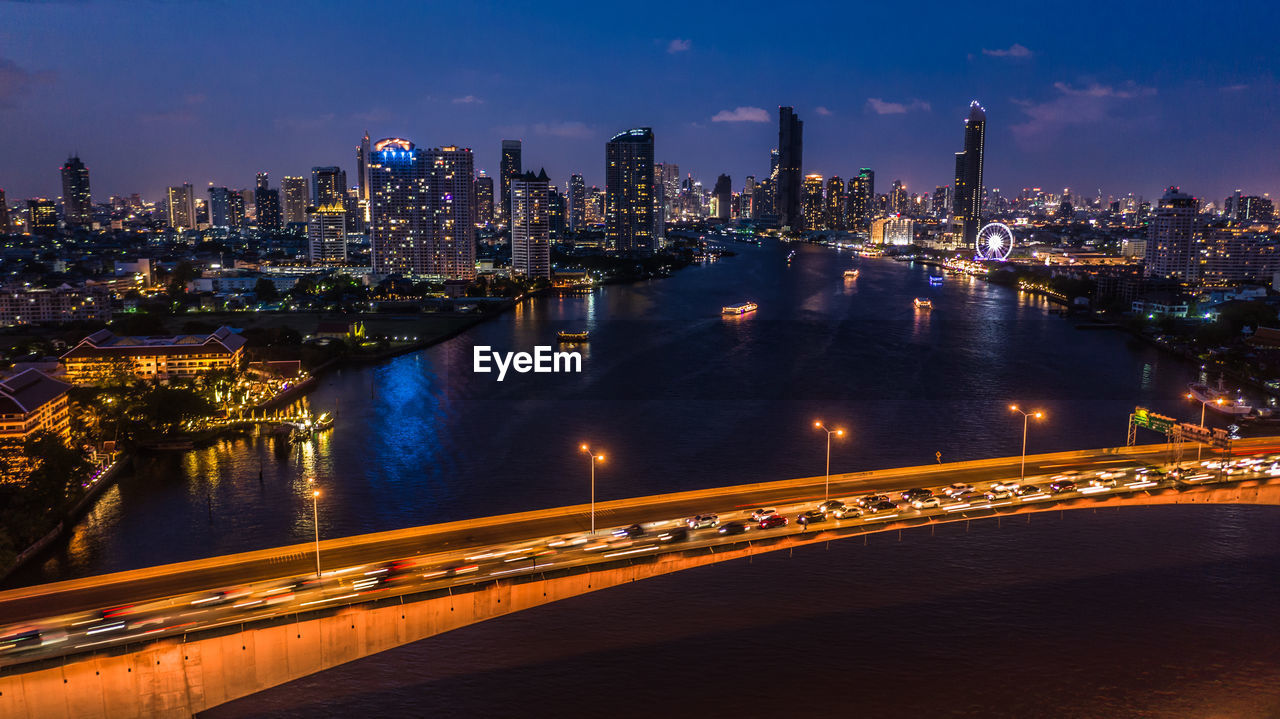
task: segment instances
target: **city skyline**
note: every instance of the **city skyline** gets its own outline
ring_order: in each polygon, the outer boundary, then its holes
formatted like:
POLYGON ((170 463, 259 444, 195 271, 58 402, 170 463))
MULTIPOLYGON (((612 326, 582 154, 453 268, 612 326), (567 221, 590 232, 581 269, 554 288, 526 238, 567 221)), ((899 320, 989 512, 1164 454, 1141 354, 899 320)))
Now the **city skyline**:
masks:
POLYGON ((0 53, 0 121, 25 139, 0 149, 1 183, 11 200, 59 195, 58 166, 76 153, 93 172, 96 195, 140 193, 154 199, 172 185, 245 187, 254 172, 304 177, 311 166, 337 165, 357 177, 353 149, 364 130, 376 137, 417 137, 424 145, 472 147, 478 167, 497 175, 501 139, 523 139, 527 164, 544 167, 559 186, 577 172, 591 185, 604 186, 601 143, 628 127, 652 126, 658 141, 656 162, 672 162, 708 183, 719 175, 765 177, 767 152, 776 145, 776 107, 789 104, 807 124, 805 173, 847 177, 867 166, 919 193, 950 182, 956 131, 968 102, 977 98, 992 116, 986 186, 1012 192, 1024 186, 1157 197, 1170 183, 1217 202, 1239 188, 1256 196, 1278 189, 1277 171, 1255 147, 1275 133, 1265 109, 1280 92, 1255 47, 1264 47, 1265 16, 1245 28, 1232 24, 1232 42, 1218 39, 1211 25, 1128 9, 1109 9, 1102 24, 1085 8, 1064 16, 1054 37, 1027 35, 995 11, 973 19, 946 8, 934 13, 983 32, 956 32, 906 54, 890 39, 868 36, 853 61, 821 40, 834 30, 810 26, 807 38, 745 19, 727 18, 716 33, 701 32, 696 10, 663 22, 661 12, 615 36, 607 19, 571 21, 560 30, 575 42, 543 47, 544 60, 576 68, 549 83, 528 82, 511 69, 526 40, 565 14, 551 11, 438 8, 431 13, 468 31, 410 52, 396 43, 424 10, 408 7, 368 58, 356 58, 333 69, 339 83, 284 83, 288 63, 263 62, 267 78, 215 71, 244 48, 303 64, 326 46, 307 32, 336 12, 324 7, 311 19, 281 9, 201 8, 201 24, 175 8, 7 4, 0 11, 5 26, 28 28, 0 53), (428 73, 432 61, 479 31, 500 39, 459 73, 428 73), (1146 53, 1191 37, 1202 51, 1194 58, 1144 58, 1146 53), (155 43, 121 45, 130 34, 111 30, 125 24, 153 28, 155 43), (188 58, 181 73, 157 67, 159 58, 178 51, 188 58), (263 26, 227 36, 217 29, 250 16, 263 26), (384 73, 406 89, 388 93, 374 73, 384 73), (122 85, 120 73, 143 73, 149 81, 122 85), (93 43, 70 44, 71 37, 101 37, 93 43), (619 77, 621 65, 648 70, 619 77), (106 52, 112 63, 92 61, 106 52))

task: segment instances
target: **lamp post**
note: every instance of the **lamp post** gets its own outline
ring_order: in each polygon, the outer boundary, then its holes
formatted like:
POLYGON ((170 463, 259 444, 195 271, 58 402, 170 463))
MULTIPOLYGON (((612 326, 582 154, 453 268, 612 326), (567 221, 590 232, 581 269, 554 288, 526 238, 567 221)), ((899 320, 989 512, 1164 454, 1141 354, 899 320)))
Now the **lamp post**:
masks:
MULTIPOLYGON (((1226 403, 1220 396, 1210 401, 1202 400, 1198 400, 1202 405, 1202 410, 1199 425, 1201 428, 1205 428, 1205 411, 1208 404, 1213 403, 1221 406, 1226 403)), ((1200 461, 1203 444, 1197 441, 1197 461, 1200 461)), ((1189 399, 1197 399, 1192 393, 1188 393, 1184 396, 1189 399)))
POLYGON ((598 455, 590 449, 587 444, 580 445, 580 451, 589 455, 590 461, 590 476, 591 496, 590 500, 591 534, 594 535, 595 531, 595 482, 594 478, 595 474, 595 463, 598 461, 604 461, 605 457, 602 453, 598 455))
POLYGON ((1033 417, 1039 419, 1043 417, 1042 411, 1035 411, 1029 412, 1021 410, 1017 405, 1011 405, 1010 409, 1023 415, 1024 419, 1024 428, 1022 440, 1022 450, 1021 461, 1020 478, 1025 480, 1025 466, 1026 448, 1029 419, 1033 417))
MULTIPOLYGON (((311 494, 313 502, 313 524, 315 540, 315 554, 317 579, 321 579, 319 538, 318 525, 318 498, 320 495, 320 491, 313 488, 311 494)), ((308 479, 309 483, 314 485, 314 479, 308 479)))
POLYGON ((824 501, 829 499, 830 454, 832 434, 841 438, 844 434, 844 429, 827 429, 821 420, 816 420, 813 427, 824 430, 827 435, 826 464, 826 470, 824 484, 824 501))

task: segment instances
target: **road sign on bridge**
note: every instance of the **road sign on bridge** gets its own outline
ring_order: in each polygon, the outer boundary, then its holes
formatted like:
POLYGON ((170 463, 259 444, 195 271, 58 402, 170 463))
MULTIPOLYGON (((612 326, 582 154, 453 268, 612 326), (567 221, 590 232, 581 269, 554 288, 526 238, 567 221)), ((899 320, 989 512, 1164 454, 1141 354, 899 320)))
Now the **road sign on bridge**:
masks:
POLYGON ((1180 441, 1193 441, 1212 446, 1219 449, 1230 449, 1231 435, 1227 430, 1219 428, 1210 428, 1187 422, 1182 422, 1177 425, 1174 432, 1176 438, 1180 441))
POLYGON ((1143 428, 1164 434, 1172 440, 1178 423, 1176 419, 1168 416, 1155 413, 1144 407, 1136 407, 1129 419, 1127 443, 1130 447, 1136 443, 1136 428, 1143 428))

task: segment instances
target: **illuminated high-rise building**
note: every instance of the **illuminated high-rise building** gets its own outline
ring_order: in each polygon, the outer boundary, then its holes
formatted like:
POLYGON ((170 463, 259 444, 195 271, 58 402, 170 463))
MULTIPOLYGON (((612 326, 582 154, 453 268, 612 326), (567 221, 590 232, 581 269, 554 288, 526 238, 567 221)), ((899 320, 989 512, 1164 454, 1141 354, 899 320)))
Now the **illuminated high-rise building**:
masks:
POLYGON ((799 221, 803 227, 810 229, 819 229, 824 227, 823 177, 819 174, 811 174, 804 177, 802 189, 802 216, 799 221))
POLYGON ((429 241, 432 225, 432 214, 428 199, 431 173, 431 166, 426 152, 407 140, 396 138, 380 139, 371 149, 368 162, 371 221, 370 234, 372 267, 375 274, 424 275, 431 262, 429 241))
POLYGON ((656 191, 662 211, 659 222, 663 223, 676 218, 675 210, 679 192, 680 176, 678 164, 672 163, 659 163, 655 169, 655 180, 657 187, 656 191))
POLYGON ((319 264, 341 264, 347 261, 347 212, 343 201, 340 199, 311 208, 308 214, 307 231, 310 261, 319 264))
POLYGON ((452 146, 445 146, 428 151, 431 173, 428 183, 428 202, 433 220, 429 237, 431 246, 427 274, 454 279, 474 279, 476 266, 476 221, 474 191, 474 158, 471 149, 452 146))
POLYGON ((808 214, 804 212, 801 199, 802 189, 803 141, 803 122, 798 119, 792 107, 779 107, 779 152, 775 204, 780 226, 798 230, 806 229, 805 220, 808 214))
POLYGON ((284 223, 289 224, 299 224, 307 222, 307 208, 310 204, 310 193, 308 183, 305 178, 296 176, 285 176, 282 180, 282 189, 284 197, 284 223))
POLYGON ((729 175, 720 174, 712 190, 712 200, 714 207, 711 216, 715 219, 727 221, 731 218, 732 192, 732 183, 729 175))
POLYGON ((213 227, 228 229, 237 229, 243 226, 245 217, 243 198, 239 191, 229 189, 225 187, 211 186, 209 190, 209 199, 208 203, 210 223, 213 227))
POLYGON ((952 221, 963 244, 969 247, 975 247, 977 234, 980 228, 982 211, 985 131, 986 118, 985 111, 976 100, 971 103, 969 114, 965 121, 964 151, 955 154, 955 174, 952 221))
POLYGON ((827 179, 825 202, 825 218, 826 226, 830 229, 840 231, 846 229, 845 213, 846 207, 846 191, 843 180, 838 176, 833 176, 827 179))
POLYGON ((27 200, 28 216, 28 232, 32 235, 51 235, 56 234, 58 227, 57 207, 53 200, 42 198, 35 198, 27 200))
POLYGON ((511 178, 511 253, 512 271, 530 278, 550 279, 550 181, 544 169, 537 176, 530 172, 511 178))
POLYGON ((747 176, 744 182, 743 189, 739 197, 739 217, 743 219, 754 219, 756 210, 755 201, 757 186, 754 176, 747 176))
POLYGON ((932 209, 932 214, 937 217, 944 216, 947 211, 952 207, 951 200, 951 186, 937 186, 933 194, 932 209))
POLYGON ((309 205, 319 206, 330 205, 336 202, 341 203, 345 202, 347 191, 346 173, 339 166, 318 166, 311 169, 311 196, 309 205))
POLYGON ((567 196, 567 219, 569 229, 578 233, 586 228, 586 188, 583 176, 579 174, 571 174, 568 185, 567 196))
POLYGON ((912 210, 908 193, 904 184, 899 180, 894 180, 888 197, 889 214, 904 215, 909 214, 912 210))
POLYGON ((192 186, 187 182, 182 185, 169 187, 167 193, 167 223, 169 227, 180 230, 186 230, 195 229, 196 225, 195 196, 192 186))
POLYGON ((620 252, 650 255, 655 251, 657 238, 654 193, 654 136, 651 128, 637 128, 618 133, 606 143, 606 201, 605 205, 606 241, 609 247, 620 252))
POLYGON ((279 230, 282 226, 282 214, 279 191, 269 187, 269 175, 265 171, 256 175, 256 188, 254 192, 255 218, 258 228, 266 230, 279 230))
POLYGON ((494 222, 494 185, 493 178, 481 170, 475 179, 475 196, 477 219, 477 225, 487 225, 494 222))
POLYGON ((87 226, 92 220, 92 210, 89 171, 78 156, 71 156, 61 168, 63 213, 67 226, 87 226))
POLYGON ((520 140, 502 140, 501 147, 500 166, 501 200, 500 221, 504 224, 509 224, 510 216, 510 182, 511 178, 522 173, 522 144, 520 140))
POLYGON ((1198 201, 1195 197, 1182 193, 1178 187, 1172 185, 1159 201, 1150 219, 1145 257, 1145 274, 1149 277, 1176 279, 1186 282, 1194 281, 1199 275, 1200 246, 1202 239, 1197 221, 1198 201))
POLYGON ((0 234, 6 234, 10 232, 11 228, 8 210, 6 202, 4 189, 0 189, 0 234))
POLYGON ((567 227, 567 200, 564 194, 560 192, 553 182, 549 185, 548 198, 548 219, 550 235, 553 242, 564 238, 567 227))
POLYGON ((369 135, 367 129, 357 149, 357 168, 359 195, 359 200, 367 204, 370 202, 371 183, 370 178, 371 147, 369 135))

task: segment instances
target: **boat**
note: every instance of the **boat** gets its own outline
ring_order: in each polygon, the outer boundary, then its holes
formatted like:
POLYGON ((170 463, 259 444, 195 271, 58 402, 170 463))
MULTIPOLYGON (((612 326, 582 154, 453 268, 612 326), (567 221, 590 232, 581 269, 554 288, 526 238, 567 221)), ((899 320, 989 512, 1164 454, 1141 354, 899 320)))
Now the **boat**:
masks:
POLYGON ((843 274, 845 279, 855 279, 860 275, 860 270, 855 268, 856 269, 845 270, 843 274))
POLYGON ((587 342, 589 339, 589 331, 585 330, 575 331, 565 330, 557 331, 557 337, 560 342, 565 343, 587 342))
POLYGON ((727 315, 740 315, 749 313, 755 311, 759 306, 753 302, 747 302, 739 305, 722 307, 722 314, 727 315))
POLYGON ((1220 375, 1217 389, 1202 383, 1190 383, 1187 387, 1190 395, 1210 410, 1230 416, 1242 416, 1251 414, 1254 408, 1239 396, 1232 397, 1225 389, 1222 378, 1220 375))
POLYGON ((790 251, 786 259, 786 260, 789 264, 793 259, 797 251, 793 250, 791 251, 790 251))
POLYGON ((332 428, 335 420, 334 415, 328 412, 322 412, 317 418, 314 427, 316 431, 322 431, 332 428))
POLYGON ((928 298, 916 297, 913 302, 915 308, 920 309, 932 309, 932 301, 928 298))
POLYGON ((944 276, 938 275, 929 275, 929 284, 932 286, 938 286, 943 284, 944 280, 944 276))

